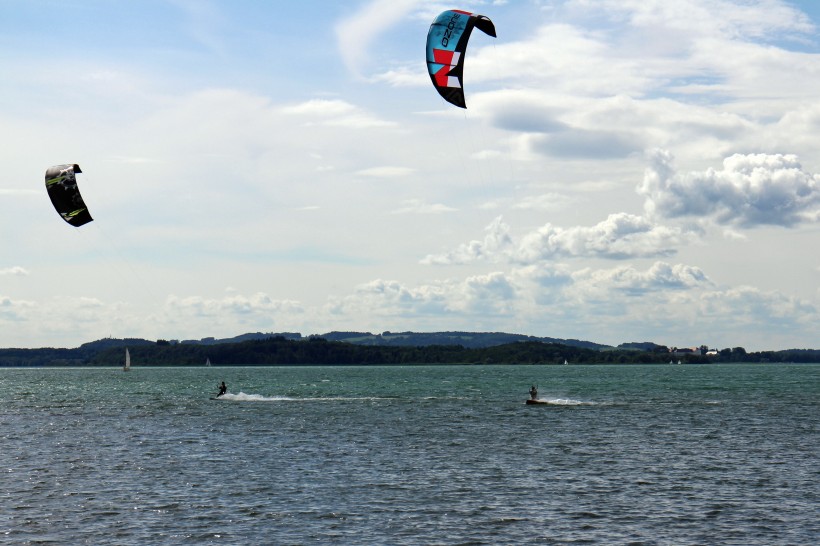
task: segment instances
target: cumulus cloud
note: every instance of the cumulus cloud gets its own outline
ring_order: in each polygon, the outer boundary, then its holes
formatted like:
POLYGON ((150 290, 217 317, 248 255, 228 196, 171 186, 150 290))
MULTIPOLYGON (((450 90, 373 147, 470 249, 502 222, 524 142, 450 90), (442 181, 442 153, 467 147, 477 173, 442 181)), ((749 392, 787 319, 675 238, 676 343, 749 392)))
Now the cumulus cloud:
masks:
POLYGON ((447 314, 447 289, 441 284, 434 284, 415 287, 410 287, 396 280, 389 280, 377 279, 357 286, 352 295, 340 298, 332 298, 328 306, 328 310, 331 314, 355 316, 367 315, 386 316, 425 316, 441 314, 447 314))
POLYGON ((520 243, 516 258, 524 263, 559 257, 594 257, 614 259, 641 257, 666 256, 674 254, 679 245, 688 240, 689 236, 679 228, 673 228, 657 225, 643 217, 625 213, 609 214, 607 219, 593 226, 580 226, 569 228, 561 228, 548 224, 525 236, 520 243))
POLYGON ((517 291, 515 283, 503 272, 493 272, 488 274, 469 276, 464 282, 457 285, 449 307, 454 311, 473 314, 492 315, 505 315, 514 313, 517 291))
POLYGON ((49 346, 63 346, 59 340, 66 339, 75 340, 79 332, 85 340, 91 340, 102 331, 109 333, 121 326, 124 322, 133 321, 134 317, 125 312, 120 302, 105 302, 99 298, 82 296, 76 297, 63 296, 36 301, 0 296, 0 331, 14 330, 14 346, 44 346, 42 342, 43 324, 48 324, 49 346))
POLYGON ((695 345, 726 346, 740 339, 749 341, 759 334, 768 340, 777 339, 780 347, 787 347, 811 333, 818 318, 818 308, 811 303, 773 291, 768 292, 752 287, 726 287, 716 285, 701 268, 691 265, 658 261, 645 268, 625 265, 602 269, 584 268, 574 271, 564 264, 543 263, 483 274, 414 285, 396 280, 377 280, 360 285, 349 295, 334 299, 328 309, 340 324, 354 317, 369 316, 377 328, 388 320, 392 327, 429 330, 441 325, 451 328, 460 323, 472 330, 480 329, 485 317, 491 317, 496 328, 521 331, 521 324, 530 332, 545 332, 557 336, 575 337, 579 331, 588 333, 582 338, 619 344, 631 336, 670 345, 695 345))
POLYGON ((768 324, 774 327, 788 324, 796 326, 800 324, 811 326, 811 321, 816 319, 819 310, 811 303, 777 292, 768 292, 749 286, 738 286, 719 290, 711 291, 700 301, 699 310, 704 316, 724 316, 729 309, 736 318, 734 320, 742 324, 757 326, 761 324, 768 324))
POLYGON ((639 270, 632 266, 622 266, 611 269, 595 270, 584 270, 574 276, 575 285, 591 294, 603 290, 607 292, 619 292, 631 296, 640 296, 651 292, 675 290, 683 290, 714 286, 702 270, 696 267, 680 264, 672 265, 665 262, 656 262, 644 271, 639 270))
POLYGON ((427 265, 451 265, 468 263, 483 259, 493 260, 509 252, 512 247, 512 240, 509 234, 509 227, 500 215, 485 228, 485 238, 481 241, 474 240, 461 245, 454 250, 446 253, 429 255, 422 259, 421 263, 427 265))
POLYGON ((449 252, 426 256, 421 263, 429 265, 450 265, 470 263, 481 260, 496 261, 504 259, 521 264, 529 264, 561 258, 594 258, 619 259, 656 257, 674 255, 677 251, 677 247, 691 240, 694 235, 679 228, 656 225, 646 218, 625 213, 610 214, 607 219, 593 226, 580 226, 564 228, 547 224, 526 234, 516 243, 510 234, 510 227, 499 217, 485 228, 486 234, 482 241, 474 240, 464 244, 449 252))
POLYGON ((14 322, 18 320, 24 320, 24 311, 35 306, 34 302, 21 300, 16 300, 6 296, 0 296, 0 318, 3 321, 9 321, 14 322))
POLYGON ((710 169, 703 172, 678 173, 674 169, 671 153, 663 151, 655 151, 638 192, 646 198, 644 207, 649 216, 670 218, 691 217, 710 220, 721 225, 749 228, 761 225, 773 225, 792 227, 802 223, 816 222, 820 216, 820 175, 805 172, 795 155, 771 154, 736 154, 724 160, 722 170, 710 169))
POLYGON ((207 298, 200 296, 180 297, 171 295, 167 300, 165 305, 167 313, 197 317, 222 317, 226 315, 239 316, 258 316, 270 318, 270 314, 283 312, 292 313, 297 313, 301 311, 301 305, 297 302, 290 300, 275 300, 266 294, 260 292, 249 296, 233 293, 229 294, 222 298, 207 298))
POLYGON ((515 281, 503 272, 493 272, 487 274, 470 276, 462 280, 445 280, 413 287, 398 281, 378 279, 358 286, 352 295, 332 301, 329 307, 332 313, 342 315, 363 315, 382 317, 390 317, 392 321, 400 318, 416 320, 420 318, 433 316, 444 318, 452 316, 479 317, 507 315, 514 311, 517 289, 515 281))
POLYGON ((12 266, 14 267, 4 268, 0 269, 0 276, 4 275, 17 276, 25 276, 29 275, 29 271, 22 267, 18 266, 12 266))
POLYGON ((155 320, 156 326, 164 336, 172 335, 183 337, 202 337, 203 332, 226 332, 273 331, 291 328, 305 317, 306 310, 300 301, 285 299, 276 299, 263 292, 258 292, 248 295, 229 289, 223 297, 187 296, 170 295, 155 320))

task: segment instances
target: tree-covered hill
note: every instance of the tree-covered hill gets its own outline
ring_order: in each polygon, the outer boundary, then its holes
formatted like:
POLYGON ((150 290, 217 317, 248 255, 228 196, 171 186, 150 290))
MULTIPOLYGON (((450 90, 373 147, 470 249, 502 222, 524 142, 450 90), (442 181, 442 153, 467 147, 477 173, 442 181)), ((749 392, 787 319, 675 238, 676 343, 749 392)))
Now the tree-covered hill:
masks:
MULTIPOLYGON (((452 343, 453 339, 480 338, 483 334, 445 332, 440 334, 384 333, 377 337, 391 339, 388 344, 353 343, 353 332, 335 336, 346 341, 329 340, 321 336, 302 337, 298 335, 239 336, 246 341, 214 342, 172 342, 164 340, 152 341, 141 339, 106 339, 84 344, 76 349, 49 348, 37 349, 0 349, 0 366, 10 367, 51 366, 119 366, 123 364, 125 347, 130 350, 132 366, 203 366, 208 359, 214 365, 294 365, 453 364, 552 364, 663 363, 671 360, 667 348, 651 343, 630 343, 618 348, 594 344, 601 350, 565 343, 556 343, 530 339, 490 345, 486 345, 488 339, 505 340, 502 334, 487 334, 482 346, 475 347, 452 343), (393 337, 412 339, 416 345, 400 344, 393 337), (423 340, 448 342, 435 344, 421 344, 423 340)), ((708 356, 698 353, 675 355, 674 360, 689 364, 707 364, 731 362, 820 362, 820 351, 809 349, 781 351, 747 352, 740 346, 708 356)), ((357 334, 374 338, 373 334, 357 334)))

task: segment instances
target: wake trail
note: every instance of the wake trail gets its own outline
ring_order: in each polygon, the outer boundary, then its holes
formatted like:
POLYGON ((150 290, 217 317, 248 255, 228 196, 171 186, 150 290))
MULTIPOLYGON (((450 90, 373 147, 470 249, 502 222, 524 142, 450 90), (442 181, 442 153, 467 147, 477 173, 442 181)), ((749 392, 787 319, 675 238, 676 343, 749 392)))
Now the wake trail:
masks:
POLYGON ((227 393, 218 398, 220 400, 250 402, 312 402, 335 401, 364 401, 387 400, 391 398, 379 397, 303 397, 281 396, 266 396, 258 394, 248 394, 241 392, 237 394, 227 393))

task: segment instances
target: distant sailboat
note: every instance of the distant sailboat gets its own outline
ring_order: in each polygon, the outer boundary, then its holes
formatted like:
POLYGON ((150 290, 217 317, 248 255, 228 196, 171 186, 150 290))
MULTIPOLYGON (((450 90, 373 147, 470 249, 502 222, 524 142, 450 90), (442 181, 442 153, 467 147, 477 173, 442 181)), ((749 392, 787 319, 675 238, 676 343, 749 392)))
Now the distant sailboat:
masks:
POLYGON ((568 365, 568 361, 565 359, 563 364, 566 365, 568 365))
POLYGON ((206 362, 205 365, 206 367, 210 367, 211 365, 210 359, 208 358, 206 358, 206 362))
POLYGON ((125 354, 125 362, 123 367, 123 371, 128 372, 126 371, 130 371, 131 364, 130 359, 130 354, 128 349, 126 347, 125 354))

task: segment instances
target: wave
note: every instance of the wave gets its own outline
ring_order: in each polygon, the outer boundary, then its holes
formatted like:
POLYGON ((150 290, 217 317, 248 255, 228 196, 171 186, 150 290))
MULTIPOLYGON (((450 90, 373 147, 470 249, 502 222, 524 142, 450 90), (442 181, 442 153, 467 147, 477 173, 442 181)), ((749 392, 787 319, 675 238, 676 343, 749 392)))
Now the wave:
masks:
POLYGON ((220 400, 231 401, 241 401, 264 402, 286 400, 287 397, 274 396, 270 397, 258 394, 247 394, 243 392, 239 392, 238 394, 227 393, 219 397, 220 400))
MULTIPOLYGON (((344 396, 328 396, 324 397, 318 396, 299 397, 280 395, 268 396, 260 394, 251 394, 240 392, 236 394, 227 393, 217 399, 225 401, 248 402, 320 402, 339 401, 343 402, 396 400, 396 397, 360 396, 342 397, 344 396)), ((539 398, 540 404, 559 406, 590 406, 599 405, 595 402, 565 398, 539 398)), ((471 400, 473 397, 431 396, 420 399, 425 401, 442 399, 445 400, 471 400)))
POLYGON ((266 396, 258 394, 247 394, 242 391, 237 394, 226 393, 219 398, 220 400, 250 402, 300 402, 323 401, 360 401, 387 400, 392 398, 380 397, 302 397, 280 396, 266 396))
POLYGON ((583 406, 598 405, 594 402, 563 398, 540 398, 539 402, 549 405, 566 406, 583 406))

